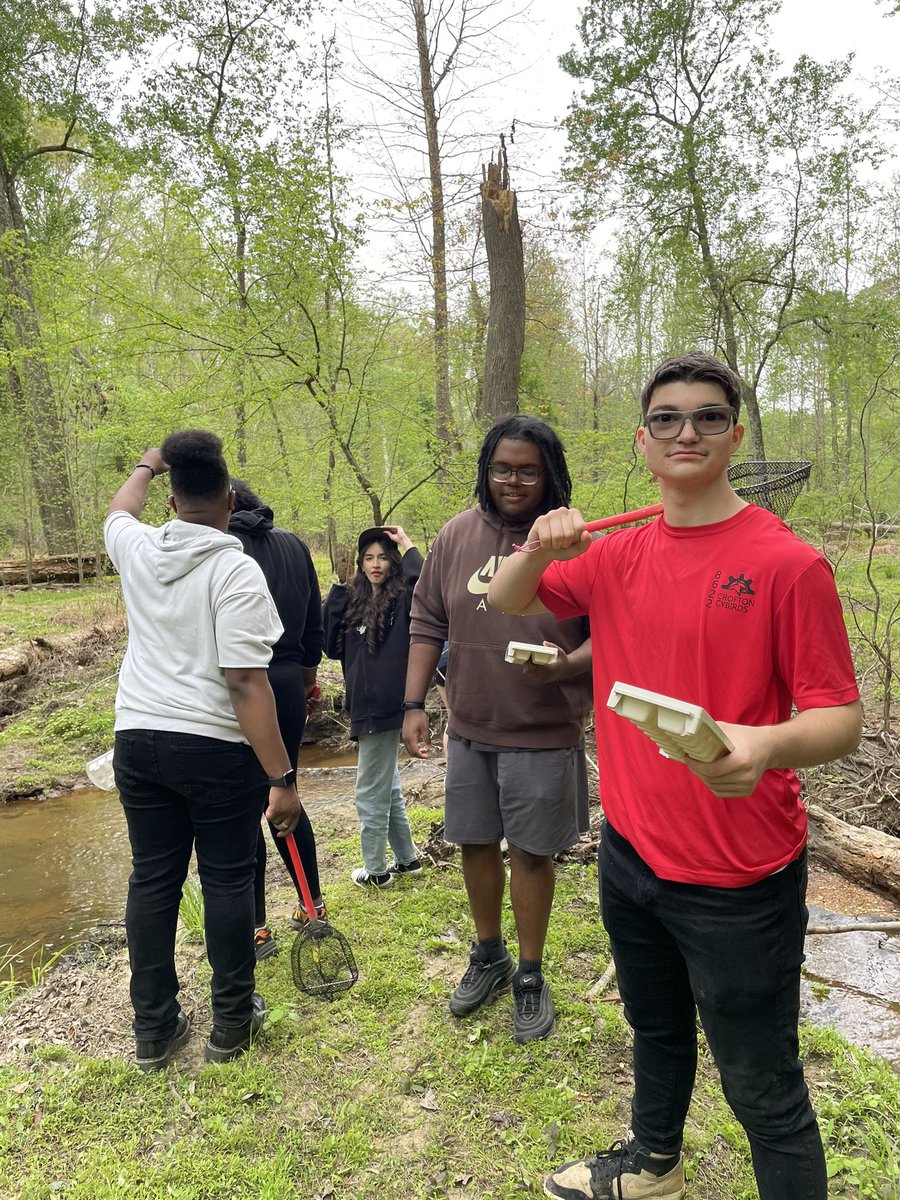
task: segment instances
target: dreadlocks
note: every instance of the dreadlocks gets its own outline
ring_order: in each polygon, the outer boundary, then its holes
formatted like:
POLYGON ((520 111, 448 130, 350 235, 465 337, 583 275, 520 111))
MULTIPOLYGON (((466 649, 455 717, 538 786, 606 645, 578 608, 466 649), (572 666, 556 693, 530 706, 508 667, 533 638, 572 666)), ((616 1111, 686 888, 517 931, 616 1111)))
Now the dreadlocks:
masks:
POLYGON ((504 419, 493 426, 486 435, 479 454, 476 493, 480 506, 489 512, 497 513, 489 488, 488 470, 498 443, 503 439, 533 442, 539 449, 547 479, 540 512, 545 513, 557 507, 570 507, 572 483, 564 454, 564 447, 555 431, 543 421, 537 418, 515 415, 504 419))

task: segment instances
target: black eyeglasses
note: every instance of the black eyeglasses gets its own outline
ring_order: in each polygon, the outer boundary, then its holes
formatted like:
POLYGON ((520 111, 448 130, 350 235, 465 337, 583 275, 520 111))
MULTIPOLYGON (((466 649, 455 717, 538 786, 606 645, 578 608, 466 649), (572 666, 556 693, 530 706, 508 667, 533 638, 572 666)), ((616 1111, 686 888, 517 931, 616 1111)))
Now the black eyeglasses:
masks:
POLYGON ((525 466, 518 468, 513 468, 501 463, 491 463, 487 469, 491 480, 498 483, 506 482, 514 475, 520 484, 527 487, 535 486, 544 470, 531 466, 525 466))
POLYGON ((734 410, 730 407, 709 407, 693 411, 660 410, 646 414, 643 423, 651 437, 657 440, 671 440, 680 436, 688 420, 698 436, 712 436, 724 434, 730 429, 735 416, 734 410))

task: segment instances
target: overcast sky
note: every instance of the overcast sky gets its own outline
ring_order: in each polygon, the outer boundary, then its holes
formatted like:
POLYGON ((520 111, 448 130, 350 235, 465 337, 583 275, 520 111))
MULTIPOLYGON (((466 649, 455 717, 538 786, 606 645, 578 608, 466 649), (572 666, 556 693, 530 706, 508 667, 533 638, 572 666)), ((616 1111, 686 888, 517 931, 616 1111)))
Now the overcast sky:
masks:
MULTIPOLYGON (((507 133, 515 117, 517 138, 509 153, 513 184, 519 196, 520 215, 530 220, 551 223, 539 210, 555 212, 552 197, 565 151, 565 136, 559 126, 565 116, 575 83, 558 65, 559 55, 577 43, 580 0, 532 0, 527 16, 504 28, 505 45, 501 61, 485 62, 485 78, 489 81, 476 103, 480 115, 468 118, 484 139, 483 151, 475 151, 465 170, 473 180, 473 196, 480 176, 479 164, 502 130, 507 133)), ((835 58, 854 51, 856 85, 864 94, 880 68, 896 63, 900 31, 900 17, 887 18, 885 5, 872 0, 785 0, 772 25, 772 45, 788 64, 804 53, 818 59, 835 58)), ((351 77, 354 70, 352 44, 357 54, 369 57, 365 26, 349 17, 353 1, 327 0, 322 29, 336 27, 345 69, 351 77)), ((360 158, 353 146, 347 160, 355 186, 370 198, 388 194, 391 190, 377 164, 360 158)), ((336 87, 346 116, 350 121, 379 122, 370 99, 344 82, 336 87)), ((498 0, 498 12, 520 13, 528 0, 498 0)), ((383 241, 373 227, 369 253, 383 241)))

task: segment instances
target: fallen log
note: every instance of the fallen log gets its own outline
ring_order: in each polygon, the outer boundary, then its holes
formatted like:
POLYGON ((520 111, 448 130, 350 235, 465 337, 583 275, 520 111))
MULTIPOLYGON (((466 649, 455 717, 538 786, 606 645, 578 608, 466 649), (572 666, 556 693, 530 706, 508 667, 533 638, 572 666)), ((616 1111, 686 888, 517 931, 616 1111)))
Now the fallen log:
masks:
POLYGON ((69 658, 77 662, 88 647, 110 642, 124 631, 124 620, 120 619, 99 623, 87 629, 46 637, 41 637, 19 643, 0 651, 0 682, 29 674, 42 663, 53 657, 69 658))
POLYGON ((88 577, 111 572, 109 561, 105 555, 86 554, 80 555, 65 555, 36 557, 26 560, 10 560, 0 561, 0 583, 7 586, 18 585, 28 586, 40 583, 81 583, 88 577))
POLYGON ((874 932, 892 934, 900 934, 900 921, 888 921, 884 922, 852 922, 845 924, 815 925, 807 925, 807 935, 816 935, 853 932, 874 932))
POLYGON ((810 804, 808 810, 810 819, 809 844, 811 856, 820 864, 827 866, 852 881, 881 890, 900 901, 900 839, 873 829, 850 825, 816 805, 810 804))

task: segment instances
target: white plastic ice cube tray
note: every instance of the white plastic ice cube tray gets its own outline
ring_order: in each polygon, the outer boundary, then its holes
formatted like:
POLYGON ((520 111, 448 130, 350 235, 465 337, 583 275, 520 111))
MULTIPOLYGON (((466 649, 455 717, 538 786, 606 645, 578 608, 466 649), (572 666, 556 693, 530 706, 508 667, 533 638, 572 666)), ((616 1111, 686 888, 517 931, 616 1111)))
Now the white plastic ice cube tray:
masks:
POLYGON ((538 664, 545 665, 555 662, 558 656, 557 647, 513 641, 509 641, 504 657, 506 662, 518 664, 522 664, 530 660, 538 664))
POLYGON ((658 745, 661 754, 682 762, 687 756, 704 762, 710 762, 733 750, 733 745, 718 724, 699 706, 616 681, 613 685, 607 704, 608 708, 631 721, 658 745))

